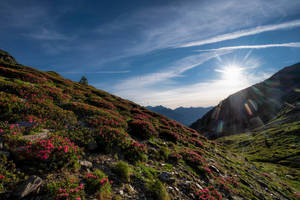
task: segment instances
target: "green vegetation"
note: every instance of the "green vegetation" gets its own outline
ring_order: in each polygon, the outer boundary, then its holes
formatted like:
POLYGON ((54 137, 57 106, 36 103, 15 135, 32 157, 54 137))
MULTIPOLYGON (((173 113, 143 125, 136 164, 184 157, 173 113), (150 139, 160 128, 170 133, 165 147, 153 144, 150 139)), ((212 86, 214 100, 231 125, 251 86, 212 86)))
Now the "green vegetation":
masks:
POLYGON ((145 188, 148 193, 148 195, 154 199, 161 200, 170 200, 169 195, 166 190, 164 185, 159 181, 158 180, 156 181, 149 181, 145 184, 145 188))
POLYGON ((125 182, 129 182, 130 181, 131 169, 129 165, 127 165, 129 164, 123 161, 119 161, 113 168, 112 171, 113 169, 113 171, 120 179, 121 180, 125 182))

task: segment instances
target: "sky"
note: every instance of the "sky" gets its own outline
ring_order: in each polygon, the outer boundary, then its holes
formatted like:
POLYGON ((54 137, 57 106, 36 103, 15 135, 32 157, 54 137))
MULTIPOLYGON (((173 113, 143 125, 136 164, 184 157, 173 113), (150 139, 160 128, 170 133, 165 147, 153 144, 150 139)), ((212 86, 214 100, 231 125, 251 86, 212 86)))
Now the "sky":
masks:
POLYGON ((27 66, 31 66, 44 71, 56 71, 65 77, 78 82, 83 75, 87 77, 89 84, 93 86, 145 106, 150 105, 154 106, 161 105, 171 108, 180 107, 213 106, 231 94, 266 79, 284 67, 300 62, 300 0, 184 0, 135 0, 127 1, 91 0, 87 1, 81 0, 66 1, 62 0, 41 1, 35 0, 1 0, 0 34, 0 49, 7 51, 20 63, 27 66))

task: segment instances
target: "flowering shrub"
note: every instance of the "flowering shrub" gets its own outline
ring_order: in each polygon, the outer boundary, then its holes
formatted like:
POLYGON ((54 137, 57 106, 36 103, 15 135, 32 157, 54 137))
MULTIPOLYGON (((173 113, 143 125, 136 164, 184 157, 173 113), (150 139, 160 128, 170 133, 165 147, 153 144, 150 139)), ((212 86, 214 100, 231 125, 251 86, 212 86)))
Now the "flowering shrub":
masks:
POLYGON ((58 168, 62 167, 76 164, 80 158, 82 154, 82 153, 81 149, 67 138, 62 137, 58 136, 52 136, 47 139, 39 139, 33 142, 29 142, 26 148, 27 155, 26 156, 33 159, 37 159, 40 161, 44 161, 49 162, 51 168, 55 169, 58 168))
POLYGON ((171 152, 173 153, 169 154, 168 159, 170 162, 177 163, 180 159, 181 161, 182 157, 179 153, 175 152, 171 152))
POLYGON ((133 140, 129 140, 128 145, 127 143, 127 148, 125 148, 125 155, 126 159, 132 162, 140 161, 148 159, 147 158, 145 154, 147 153, 147 149, 146 145, 138 143, 137 141, 133 140))
POLYGON ((66 181, 54 182, 47 185, 47 189, 51 196, 56 200, 68 200, 66 199, 75 200, 83 200, 85 195, 84 190, 84 184, 82 183, 78 183, 73 180, 64 180, 66 181))
POLYGON ((100 128, 106 126, 114 127, 115 128, 119 127, 126 128, 127 126, 127 124, 125 120, 119 117, 117 117, 113 116, 108 113, 103 113, 103 115, 94 115, 86 118, 86 120, 90 127, 96 128, 100 128))
POLYGON ((128 134, 121 129, 112 128, 106 127, 102 128, 101 127, 95 137, 96 142, 97 142, 100 149, 107 153, 112 152, 113 148, 117 147, 122 148, 123 148, 124 144, 127 141, 125 140, 128 136, 128 134))
POLYGON ((202 166, 205 162, 204 158, 196 152, 190 149, 187 149, 183 152, 182 153, 183 159, 188 163, 186 164, 192 165, 190 166, 195 167, 202 166))
POLYGON ((196 146, 197 147, 203 148, 202 147, 204 146, 203 142, 202 142, 199 140, 195 138, 191 137, 190 140, 190 142, 196 146))
POLYGON ((224 199, 222 197, 216 189, 212 186, 209 187, 204 189, 202 189, 200 190, 195 193, 196 199, 201 200, 220 200, 224 199))
POLYGON ((100 170, 98 168, 97 170, 91 173, 88 173, 85 177, 86 182, 87 184, 86 191, 91 194, 98 192, 104 194, 109 194, 111 191, 111 185, 113 182, 108 180, 107 176, 100 170))
POLYGON ((103 108, 112 110, 116 110, 116 108, 113 104, 102 99, 96 96, 97 97, 91 97, 88 101, 90 104, 99 108, 103 108))
POLYGON ((175 143, 179 140, 180 140, 180 136, 176 133, 171 130, 165 129, 161 129, 159 134, 160 138, 165 139, 163 140, 171 141, 175 143))
POLYGON ((129 125, 129 133, 132 134, 132 135, 142 139, 147 139, 151 137, 156 135, 157 134, 155 129, 151 123, 147 121, 139 120, 134 120, 130 121, 128 125, 129 125))

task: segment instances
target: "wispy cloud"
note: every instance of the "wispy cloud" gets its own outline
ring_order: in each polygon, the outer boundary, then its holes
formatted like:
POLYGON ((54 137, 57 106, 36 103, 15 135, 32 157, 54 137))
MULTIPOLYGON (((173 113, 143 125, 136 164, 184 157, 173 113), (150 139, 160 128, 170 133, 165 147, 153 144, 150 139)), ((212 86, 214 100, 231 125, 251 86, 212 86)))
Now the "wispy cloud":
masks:
POLYGON ((130 70, 121 70, 117 71, 74 71, 60 72, 58 73, 67 74, 121 74, 130 73, 130 70))
POLYGON ((125 92, 122 96, 130 99, 140 104, 145 105, 162 105, 174 108, 181 106, 209 106, 218 104, 221 100, 238 91, 258 82, 262 81, 271 76, 272 72, 256 72, 246 71, 240 78, 244 81, 237 82, 233 85, 221 76, 217 79, 176 87, 166 89, 152 88, 136 88, 136 90, 129 90, 125 92))
POLYGON ((259 26, 254 28, 248 29, 243 30, 225 34, 219 35, 211 38, 198 41, 191 42, 181 45, 177 46, 180 47, 186 47, 199 46, 207 44, 215 43, 223 41, 236 39, 242 37, 253 35, 265 32, 279 30, 292 28, 300 26, 300 20, 296 20, 292 21, 278 24, 267 25, 263 26, 259 26))
POLYGON ((33 39, 40 40, 57 40, 70 41, 75 39, 76 38, 75 36, 71 36, 65 35, 54 30, 51 30, 44 28, 41 29, 31 33, 25 34, 24 35, 29 37, 33 39))
POLYGON ((273 44, 255 45, 251 45, 233 46, 223 47, 215 49, 210 49, 200 50, 196 50, 199 52, 219 51, 230 50, 247 49, 262 49, 266 48, 281 47, 285 47, 300 48, 300 42, 291 42, 293 43, 289 43, 273 44))
MULTIPOLYGON (((172 64, 168 66, 164 67, 166 69, 152 73, 151 73, 144 75, 132 77, 122 81, 114 87, 116 92, 121 91, 122 91, 122 93, 127 90, 139 88, 143 88, 157 84, 161 82, 164 82, 164 84, 168 83, 170 79, 181 76, 183 73, 189 70, 199 66, 205 62, 218 56, 217 54, 213 53, 202 53, 204 54, 200 54, 189 56, 185 58, 179 60, 172 64)), ((223 52, 222 55, 228 53, 230 52, 223 52)))

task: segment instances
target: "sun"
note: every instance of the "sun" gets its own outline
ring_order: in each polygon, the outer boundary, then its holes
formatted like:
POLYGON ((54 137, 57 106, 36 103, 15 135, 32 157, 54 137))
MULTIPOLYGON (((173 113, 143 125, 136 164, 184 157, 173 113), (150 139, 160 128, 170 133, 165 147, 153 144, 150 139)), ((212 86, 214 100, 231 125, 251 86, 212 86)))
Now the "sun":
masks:
POLYGON ((226 85, 232 86, 236 86, 240 85, 243 81, 243 69, 241 66, 234 64, 230 64, 232 65, 227 65, 220 69, 217 69, 216 71, 221 73, 221 78, 222 82, 226 85))

